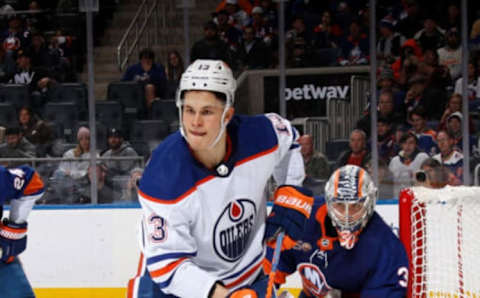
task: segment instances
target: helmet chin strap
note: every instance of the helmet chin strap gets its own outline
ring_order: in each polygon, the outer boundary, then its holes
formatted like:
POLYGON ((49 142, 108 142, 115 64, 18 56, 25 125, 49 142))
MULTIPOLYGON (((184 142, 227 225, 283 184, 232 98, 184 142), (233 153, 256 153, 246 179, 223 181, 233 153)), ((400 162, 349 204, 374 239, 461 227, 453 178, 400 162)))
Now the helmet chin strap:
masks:
POLYGON ((220 140, 222 136, 225 131, 226 127, 225 121, 225 117, 227 112, 230 107, 230 105, 228 104, 226 104, 224 110, 222 114, 221 120, 221 124, 220 129, 218 134, 214 140, 209 146, 210 149, 212 149, 220 140))

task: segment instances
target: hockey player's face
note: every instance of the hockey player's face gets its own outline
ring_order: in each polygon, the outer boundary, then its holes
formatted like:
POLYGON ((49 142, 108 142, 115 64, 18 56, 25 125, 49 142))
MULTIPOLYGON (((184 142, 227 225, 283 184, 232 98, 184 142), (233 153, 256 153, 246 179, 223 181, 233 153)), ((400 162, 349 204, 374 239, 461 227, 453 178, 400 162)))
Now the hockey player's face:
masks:
POLYGON ((207 91, 188 91, 185 95, 183 107, 183 126, 185 131, 186 139, 193 151, 208 149, 218 135, 221 127, 221 119, 224 108, 224 104, 211 92, 207 91))

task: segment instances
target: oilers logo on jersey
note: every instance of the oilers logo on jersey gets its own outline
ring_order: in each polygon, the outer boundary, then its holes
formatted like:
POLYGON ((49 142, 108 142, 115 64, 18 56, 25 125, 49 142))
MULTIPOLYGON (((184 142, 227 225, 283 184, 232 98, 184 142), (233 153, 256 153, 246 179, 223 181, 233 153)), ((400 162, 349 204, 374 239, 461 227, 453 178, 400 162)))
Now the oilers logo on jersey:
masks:
POLYGON ((214 232, 214 248, 217 255, 224 260, 229 262, 233 262, 239 259, 243 254, 249 242, 252 229, 254 225, 254 220, 256 217, 256 207, 254 202, 248 199, 238 199, 229 203, 219 217, 215 225, 214 232))
POLYGON ((316 265, 308 263, 301 263, 296 266, 302 280, 303 288, 305 290, 311 294, 316 297, 322 297, 327 294, 332 288, 327 284, 325 276, 322 272, 316 265))

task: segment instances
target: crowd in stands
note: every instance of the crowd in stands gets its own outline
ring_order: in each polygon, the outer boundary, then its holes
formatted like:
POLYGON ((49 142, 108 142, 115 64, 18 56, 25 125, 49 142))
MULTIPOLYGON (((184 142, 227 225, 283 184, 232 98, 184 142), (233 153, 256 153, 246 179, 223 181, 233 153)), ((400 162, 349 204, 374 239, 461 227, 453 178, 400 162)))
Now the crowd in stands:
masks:
MULTIPOLYGON (((377 57, 378 63, 377 124, 380 180, 390 186, 384 197, 395 197, 396 187, 412 185, 414 174, 426 158, 432 157, 445 165, 452 172, 448 182, 456 185, 462 183, 463 166, 461 125, 464 120, 469 122, 471 152, 476 153, 478 121, 475 115, 462 115, 462 89, 459 3, 439 1, 432 10, 429 1, 405 0, 379 2, 377 9, 377 57)), ((4 142, 0 144, 0 158, 62 157, 66 159, 54 168, 46 166, 44 170, 54 190, 44 198, 45 202, 61 202, 65 194, 76 193, 71 202, 90 202, 89 188, 93 172, 97 172, 97 184, 100 202, 111 202, 113 197, 128 201, 134 196, 135 182, 142 170, 138 160, 102 161, 92 170, 88 161, 74 161, 90 157, 89 128, 81 125, 72 129, 70 139, 58 140, 63 135, 55 124, 45 120, 45 107, 64 82, 78 82, 77 74, 83 58, 79 54, 84 37, 52 20, 53 12, 71 11, 73 1, 12 1, 0 7, 6 14, 1 16, 0 83, 28 86, 29 101, 17 107, 17 119, 6 128, 4 142), (119 183, 123 185, 119 190, 114 187, 119 183), (31 13, 14 13, 27 10, 31 13)), ((286 64, 288 68, 297 67, 368 65, 370 61, 368 1, 313 1, 291 0, 286 3, 286 64)), ((221 0, 204 25, 204 37, 192 44, 190 61, 201 58, 221 59, 227 62, 237 74, 245 70, 278 67, 278 27, 277 2, 270 0, 221 0)), ((173 99, 184 67, 183 58, 176 49, 169 52, 164 63, 160 62, 152 49, 146 48, 140 51, 137 63, 130 65, 119 79, 125 82, 136 82, 143 99, 122 126, 107 125, 108 131, 106 141, 98 144, 97 157, 148 156, 133 144, 131 120, 156 119, 155 105, 167 99, 173 99)), ((313 151, 311 135, 300 138, 308 179, 325 180, 334 169, 346 164, 355 164, 371 170, 370 150, 371 138, 369 109, 365 109, 349 139, 349 147, 334 160, 328 160, 322 153, 313 151)), ((469 3, 469 60, 467 89, 470 109, 476 112, 480 102, 480 23, 477 4, 469 3)), ((178 123, 168 123, 170 132, 178 128, 178 123)))

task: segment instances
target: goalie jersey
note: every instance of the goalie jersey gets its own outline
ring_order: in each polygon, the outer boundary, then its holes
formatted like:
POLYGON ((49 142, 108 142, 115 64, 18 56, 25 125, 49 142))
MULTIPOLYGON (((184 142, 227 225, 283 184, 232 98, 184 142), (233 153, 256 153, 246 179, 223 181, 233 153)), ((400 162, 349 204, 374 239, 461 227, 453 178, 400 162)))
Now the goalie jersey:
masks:
POLYGON ((0 165, 0 219, 3 205, 10 202, 11 209, 10 218, 15 221, 25 221, 28 214, 36 199, 38 199, 44 193, 44 185, 39 175, 35 170, 28 166, 22 166, 15 168, 6 168, 0 165))
MULTIPOLYGON (((324 297, 330 290, 335 289, 341 290, 344 297, 350 297, 350 295, 368 298, 396 298, 405 297, 408 278, 408 261, 406 252, 402 244, 382 218, 375 212, 368 223, 359 235, 358 241, 350 251, 341 247, 338 241, 336 230, 327 214, 327 207, 323 198, 316 198, 312 214, 307 222, 304 235, 294 248, 286 251, 282 251, 275 280, 277 284, 285 283, 285 277, 297 271, 301 277, 303 288, 301 297, 324 297)), ((267 247, 267 257, 264 263, 267 273, 270 269, 273 252, 273 248, 267 247)))
POLYGON ((227 154, 223 162, 209 170, 195 160, 186 142, 179 132, 169 136, 155 149, 139 184, 139 198, 144 212, 142 223, 142 244, 145 263, 151 278, 164 293, 182 297, 207 297, 215 281, 221 281, 227 288, 236 288, 253 282, 260 272, 265 254, 263 239, 265 226, 267 197, 265 187, 272 173, 278 184, 301 184, 304 178, 303 162, 297 141, 297 132, 288 121, 275 114, 254 116, 235 116, 227 126, 227 154))

